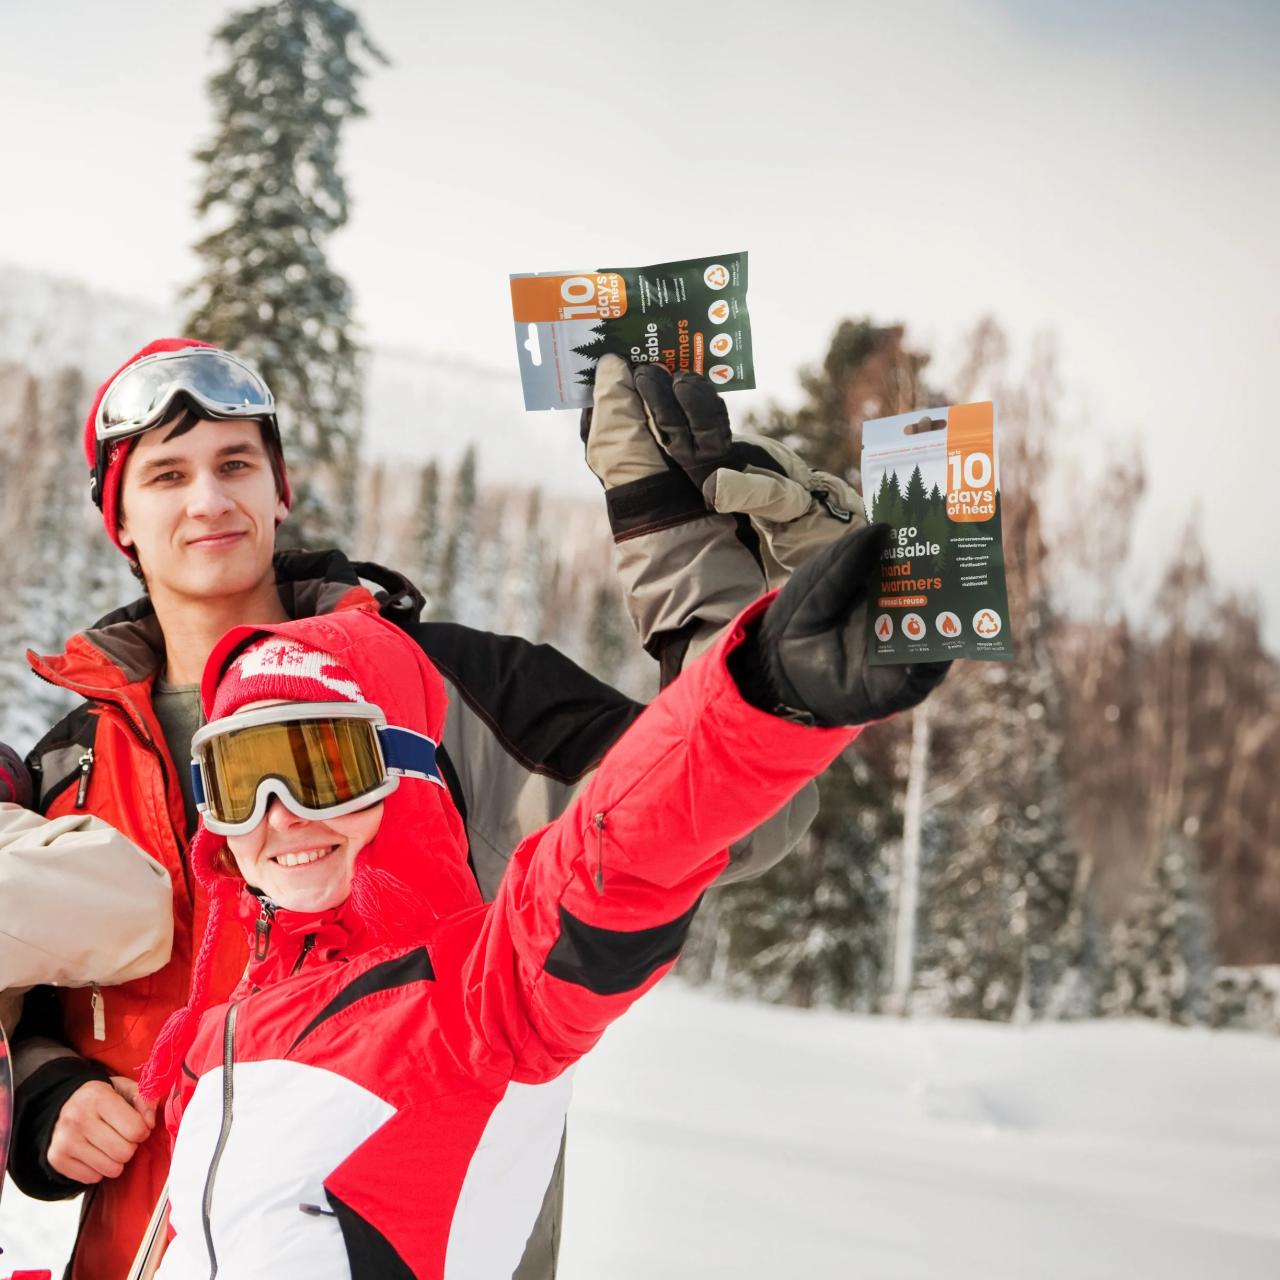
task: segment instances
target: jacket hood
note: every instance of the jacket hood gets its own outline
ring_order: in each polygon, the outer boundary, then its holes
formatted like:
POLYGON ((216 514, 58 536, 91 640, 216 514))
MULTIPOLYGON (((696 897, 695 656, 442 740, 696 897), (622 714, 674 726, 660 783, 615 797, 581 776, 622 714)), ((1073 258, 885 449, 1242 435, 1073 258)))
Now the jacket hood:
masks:
MULTIPOLYGON (((440 920, 483 904, 468 862, 464 825, 444 783, 405 777, 384 802, 383 819, 375 836, 357 856, 350 897, 323 922, 334 931, 337 955, 346 947, 353 954, 384 943, 411 943, 429 938, 440 920)), ((279 624, 235 627, 218 642, 206 665, 201 692, 206 715, 212 707, 219 679, 226 665, 244 643, 262 635, 285 636, 332 656, 351 672, 368 699, 383 710, 388 722, 441 742, 448 702, 442 678, 414 641, 391 622, 360 608, 279 624)), ((225 839, 208 831, 202 822, 190 848, 191 869, 209 893, 209 910, 204 935, 195 958, 188 1004, 168 1020, 143 1071, 139 1086, 144 1097, 156 1101, 171 1088, 210 999, 210 976, 222 928, 256 916, 259 907, 227 852, 225 839)))
MULTIPOLYGON (((443 782, 405 778, 384 801, 383 819, 376 835, 357 857, 356 881, 349 904, 369 935, 391 941, 406 933, 422 937, 431 922, 481 904, 479 890, 467 864, 467 847, 462 820, 443 782)), ((368 700, 381 708, 389 723, 441 742, 448 703, 443 680, 417 644, 393 624, 365 610, 348 611, 273 625, 233 627, 216 645, 206 665, 200 693, 205 715, 210 716, 223 670, 245 643, 268 634, 289 638, 333 657, 351 672, 368 700)), ((227 843, 201 826, 191 850, 191 868, 212 895, 229 873, 219 855, 227 843)))

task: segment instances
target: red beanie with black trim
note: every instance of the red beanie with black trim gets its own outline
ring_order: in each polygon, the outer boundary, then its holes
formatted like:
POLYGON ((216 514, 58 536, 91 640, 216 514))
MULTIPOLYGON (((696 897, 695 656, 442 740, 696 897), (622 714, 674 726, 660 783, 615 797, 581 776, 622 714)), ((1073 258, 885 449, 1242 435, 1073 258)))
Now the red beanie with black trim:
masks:
MULTIPOLYGON (((192 347, 214 348, 212 344, 190 338, 162 338, 150 342, 121 365, 97 390, 86 419, 84 435, 84 450, 91 477, 94 473, 98 458, 98 445, 96 433, 96 418, 101 401, 114 380, 132 365, 147 356, 192 347)), ((114 545, 131 559, 136 557, 119 541, 119 495, 125 462, 131 447, 140 436, 132 436, 113 442, 106 446, 109 452, 103 475, 103 487, 100 506, 107 533, 114 545)), ((292 504, 292 494, 282 450, 277 438, 268 442, 281 499, 287 508, 292 504)))

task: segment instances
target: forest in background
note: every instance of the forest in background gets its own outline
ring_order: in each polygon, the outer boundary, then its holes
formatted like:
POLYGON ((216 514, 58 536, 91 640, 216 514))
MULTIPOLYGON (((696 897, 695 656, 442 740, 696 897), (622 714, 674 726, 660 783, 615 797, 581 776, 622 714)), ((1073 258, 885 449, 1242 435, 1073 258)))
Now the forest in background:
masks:
MULTIPOLYGON (((822 781, 823 811, 798 850, 762 879, 709 893, 682 964, 688 978, 790 1004, 1018 1020, 1134 1013, 1179 1022, 1275 1027, 1280 939, 1280 667, 1263 645, 1256 603, 1225 592, 1210 575, 1193 522, 1175 531, 1149 618, 1128 611, 1132 519, 1145 482, 1139 455, 1112 462, 1073 503, 1070 521, 1052 514, 1060 386, 1050 345, 1016 368, 997 324, 982 320, 967 338, 967 360, 948 386, 931 382, 929 353, 912 347, 903 326, 862 317, 839 325, 823 358, 802 376, 803 400, 737 424, 788 441, 815 466, 854 478, 866 418, 991 397, 1000 407, 1002 514, 1015 661, 961 664, 923 710, 871 728, 822 781)), ((652 694, 656 674, 632 635, 618 593, 602 509, 524 489, 485 486, 482 457, 471 449, 455 469, 368 459, 361 450, 362 362, 351 287, 327 260, 327 240, 350 216, 339 151, 344 123, 363 114, 359 83, 383 58, 352 10, 332 0, 281 0, 236 12, 214 34, 225 65, 209 80, 214 132, 196 153, 202 165, 200 273, 186 294, 186 330, 252 358, 277 392, 297 500, 281 542, 339 546, 402 570, 423 588, 428 614, 548 641, 640 698, 652 694)), ((0 565, 11 588, 0 599, 0 737, 27 748, 66 705, 61 693, 31 677, 21 656, 27 646, 54 652, 76 631, 138 590, 85 498, 81 424, 100 370, 79 368, 72 359, 53 371, 0 363, 0 565)), ((416 424, 429 432, 465 429, 448 420, 416 424)))
MULTIPOLYGON (((1275 998, 1260 967, 1280 962, 1280 803, 1269 781, 1280 767, 1280 665, 1263 647, 1255 606, 1215 587, 1189 523, 1163 573, 1151 619, 1139 625, 1123 609, 1128 533, 1143 480, 1138 461, 1117 462, 1085 499, 1088 525, 1046 523, 1058 387, 1050 350, 1024 370, 1010 370, 1000 329, 986 321, 972 333, 970 368, 957 388, 932 387, 925 353, 910 349, 901 325, 842 324, 823 362, 804 375, 805 403, 795 410, 773 409, 742 426, 788 440, 816 465, 850 475, 864 418, 991 393, 1001 404, 1005 547, 1016 650, 1013 663, 961 663, 929 704, 927 735, 914 727, 920 713, 870 728, 822 782, 823 812, 800 848, 764 878, 709 894, 682 964, 687 977, 784 1003, 878 1010, 903 1007, 899 917, 904 825, 916 824, 918 853, 906 1010, 1003 1019, 1139 1013, 1175 1021, 1275 1025, 1275 998), (1087 611, 1056 588, 1085 575, 1095 588, 1087 611)), ((361 461, 353 487, 351 554, 401 569, 424 591, 427 614, 556 644, 593 672, 644 699, 656 689, 656 673, 631 632, 617 586, 602 507, 521 488, 486 486, 474 446, 456 469, 361 461)), ((71 633, 138 593, 124 561, 103 537, 96 509, 81 498, 80 430, 91 389, 84 370, 38 376, 11 364, 0 368, 0 565, 13 588, 0 602, 0 736, 26 749, 66 705, 64 695, 32 677, 20 656, 27 646, 54 652, 71 633)))

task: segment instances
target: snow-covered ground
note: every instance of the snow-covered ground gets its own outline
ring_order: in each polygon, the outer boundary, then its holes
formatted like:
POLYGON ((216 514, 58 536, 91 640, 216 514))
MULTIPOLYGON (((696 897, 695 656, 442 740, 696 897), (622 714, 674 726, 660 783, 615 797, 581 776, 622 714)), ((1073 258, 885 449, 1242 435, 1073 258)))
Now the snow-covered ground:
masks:
MULTIPOLYGON (((569 1182, 560 1280, 852 1278, 863 1280, 1143 1280, 1276 1280, 1280 1267, 1280 1039, 1132 1023, 1058 1024, 1024 1029, 962 1022, 898 1021, 727 1004, 669 982, 614 1028, 579 1071, 570 1123, 569 1182)), ((20 1266, 60 1266, 76 1207, 33 1205, 9 1187, 0 1210, 1 1274, 20 1266)))

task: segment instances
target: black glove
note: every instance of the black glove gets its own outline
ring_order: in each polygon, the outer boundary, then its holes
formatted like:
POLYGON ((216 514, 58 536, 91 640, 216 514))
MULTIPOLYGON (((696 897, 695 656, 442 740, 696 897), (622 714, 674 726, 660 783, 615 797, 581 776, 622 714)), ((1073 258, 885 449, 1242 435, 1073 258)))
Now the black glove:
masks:
POLYGON ((0 802, 12 802, 29 809, 32 802, 32 785, 30 776, 23 762, 13 750, 0 742, 0 802))
POLYGON ((745 699, 763 710, 821 727, 850 726, 877 720, 919 704, 946 675, 951 662, 870 667, 867 652, 867 609, 877 584, 881 554, 890 540, 890 526, 878 524, 844 535, 800 567, 770 605, 752 636, 729 655, 729 666, 745 699))
POLYGON ((663 450, 690 478, 700 493, 707 477, 720 468, 731 466, 732 436, 728 412, 723 399, 707 379, 696 373, 680 371, 673 376, 662 364, 650 363, 635 366, 633 373, 634 385, 644 404, 654 433, 663 450))

